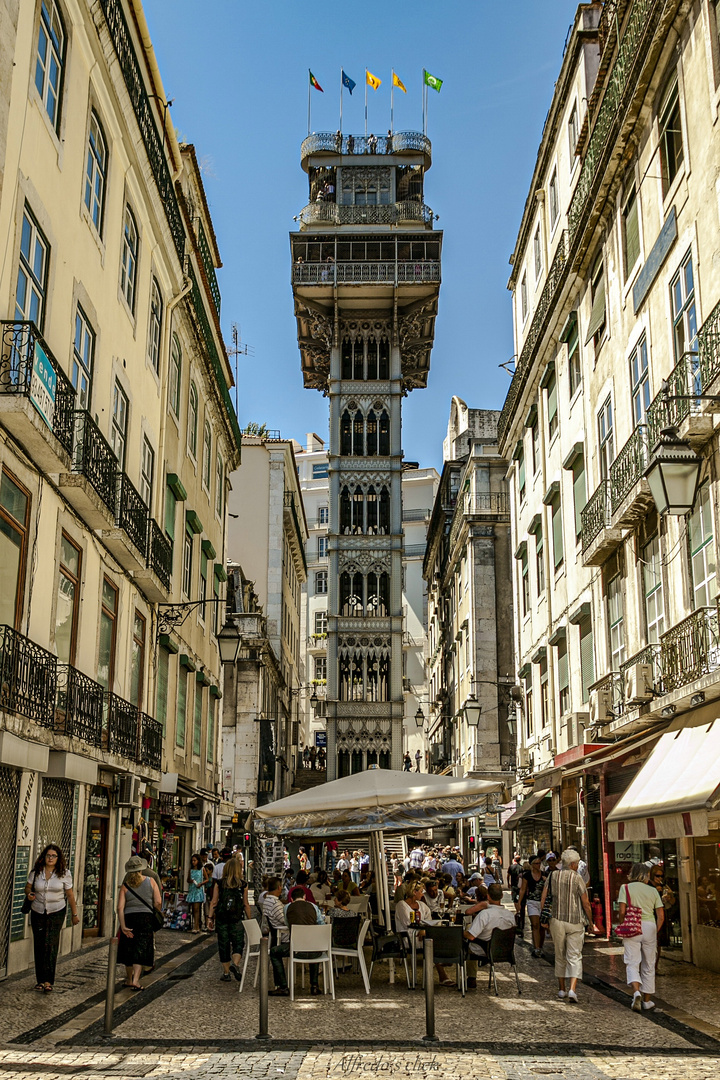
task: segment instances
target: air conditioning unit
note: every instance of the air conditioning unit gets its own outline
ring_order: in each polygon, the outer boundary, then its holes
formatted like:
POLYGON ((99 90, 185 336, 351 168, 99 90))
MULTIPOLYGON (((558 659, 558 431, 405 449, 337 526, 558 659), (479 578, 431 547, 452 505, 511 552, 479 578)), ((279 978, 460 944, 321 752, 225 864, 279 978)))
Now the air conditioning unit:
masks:
POLYGON ((613 717, 612 696, 611 690, 606 688, 592 690, 590 693, 590 722, 591 726, 603 726, 607 721, 613 717))
POLYGON ((529 749, 526 747, 517 747, 517 761, 518 767, 526 768, 530 766, 531 762, 531 755, 529 749))
POLYGON ((585 728, 588 726, 589 717, 587 712, 574 712, 567 715, 565 722, 565 749, 569 749, 583 744, 585 728))
POLYGON ((135 807, 140 805, 141 801, 141 779, 130 774, 123 774, 118 777, 115 795, 115 799, 117 807, 135 807))
POLYGON ((624 695, 626 703, 637 704, 649 701, 654 697, 653 690, 654 683, 652 663, 636 663, 626 669, 624 675, 624 695))

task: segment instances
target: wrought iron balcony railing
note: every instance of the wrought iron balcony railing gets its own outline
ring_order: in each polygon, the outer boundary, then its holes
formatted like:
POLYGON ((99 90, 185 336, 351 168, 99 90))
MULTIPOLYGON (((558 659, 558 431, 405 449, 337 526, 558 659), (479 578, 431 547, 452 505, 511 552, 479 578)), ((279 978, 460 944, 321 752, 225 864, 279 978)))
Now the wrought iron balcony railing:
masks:
POLYGON ((207 237, 201 221, 198 221, 198 244, 207 281, 215 306, 217 314, 220 315, 221 297, 219 287, 207 237))
POLYGON ((148 548, 149 526, 149 510, 142 498, 124 472, 119 472, 117 480, 116 522, 127 534, 136 547, 143 555, 147 554, 148 548))
POLYGON ((604 529, 610 526, 611 516, 610 479, 604 479, 599 485, 581 512, 581 520, 582 547, 585 552, 604 529))
POLYGON ((162 744, 163 738, 162 725, 159 721, 145 713, 140 713, 140 737, 138 761, 154 769, 160 769, 162 762, 162 744))
POLYGON ((75 411, 75 441, 73 457, 73 472, 83 475, 88 481, 114 518, 116 509, 118 461, 111 447, 87 411, 75 411))
POLYGON ((643 424, 637 426, 611 465, 610 470, 611 512, 614 515, 631 490, 641 480, 649 462, 649 447, 647 426, 643 424))
POLYGON ((300 523, 296 506, 294 494, 290 491, 284 491, 284 507, 285 511, 290 511, 302 557, 303 565, 307 571, 307 560, 305 550, 305 545, 303 539, 303 533, 300 527, 300 523))
POLYGON ((299 218, 302 225, 312 225, 322 223, 337 225, 392 225, 406 222, 415 224, 420 223, 431 225, 434 219, 433 210, 420 201, 406 201, 389 204, 358 206, 359 205, 341 205, 337 203, 320 201, 309 204, 300 213, 299 218))
POLYGON ((701 372, 697 351, 685 352, 667 377, 667 397, 663 389, 656 396, 647 410, 648 444, 651 452, 659 438, 661 430, 669 426, 678 426, 691 414, 700 412, 700 401, 693 397, 703 392, 701 372))
POLYGON ((28 398, 33 404, 66 451, 72 454, 73 438, 73 422, 76 394, 71 382, 53 355, 34 323, 29 321, 4 321, 0 322, 2 329, 2 340, 0 358, 0 394, 17 394, 28 398), (47 364, 53 373, 49 379, 45 370, 47 364))
POLYGON ((102 746, 103 706, 103 687, 71 665, 59 664, 58 669, 57 691, 55 707, 55 730, 66 735, 79 738, 89 745, 102 746))
POLYGON ((720 667, 720 637, 718 629, 718 611, 716 607, 701 607, 661 636, 662 655, 661 660, 665 693, 686 685, 720 667))
POLYGON ((624 681, 626 671, 637 664, 650 664, 652 668, 652 687, 656 694, 661 694, 665 692, 662 670, 662 646, 658 643, 650 643, 620 665, 620 672, 623 683, 623 697, 624 695, 624 681))
POLYGON ((57 660, 55 656, 9 626, 4 625, 0 627, 0 706, 7 711, 25 716, 44 727, 53 728, 57 681, 57 660))
POLYGON ((139 741, 140 713, 137 707, 110 691, 104 691, 104 699, 103 742, 108 751, 122 756, 133 761, 137 760, 139 741))
POLYGON ((371 283, 391 285, 395 284, 441 282, 441 265, 439 261, 426 261, 393 262, 395 261, 319 263, 307 262, 293 264, 292 273, 293 284, 358 284, 371 283))
POLYGON ((718 303, 712 311, 698 332, 699 365, 701 384, 703 392, 707 391, 720 373, 720 303, 718 303))
POLYGON ((232 429, 239 450, 242 444, 242 436, 233 404, 229 392, 228 387, 213 332, 203 299, 192 265, 188 265, 188 273, 191 283, 191 294, 195 313, 215 377, 218 388, 224 404, 228 420, 232 429))
POLYGON ((431 144, 427 136, 417 132, 397 132, 391 135, 384 135, 375 137, 362 135, 343 135, 331 132, 320 132, 309 135, 301 144, 301 160, 314 153, 327 152, 346 155, 386 154, 410 152, 419 152, 431 158, 431 144))
POLYGON ((173 547, 172 542, 155 520, 151 518, 149 526, 147 560, 149 568, 156 574, 165 589, 169 591, 171 586, 173 547))
POLYGON ((469 514, 478 513, 488 513, 509 514, 510 509, 509 502, 509 496, 507 492, 495 492, 475 493, 469 492, 464 494, 464 501, 463 505, 465 513, 469 514))
POLYGON ((432 510, 429 508, 424 508, 420 509, 414 508, 403 508, 402 515, 402 522, 422 522, 430 519, 432 510))

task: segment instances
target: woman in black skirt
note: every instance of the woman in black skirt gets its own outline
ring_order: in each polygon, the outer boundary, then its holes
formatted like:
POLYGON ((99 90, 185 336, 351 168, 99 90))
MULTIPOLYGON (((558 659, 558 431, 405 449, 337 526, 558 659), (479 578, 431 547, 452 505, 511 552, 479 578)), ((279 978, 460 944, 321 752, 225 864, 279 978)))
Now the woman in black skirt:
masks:
POLYGON ((118 950, 118 962, 126 966, 126 986, 136 991, 142 990, 140 979, 143 967, 152 967, 154 963, 154 924, 153 908, 161 909, 162 901, 157 884, 152 878, 144 877, 141 868, 145 861, 133 856, 125 865, 126 878, 120 889, 117 908, 121 931, 118 950))

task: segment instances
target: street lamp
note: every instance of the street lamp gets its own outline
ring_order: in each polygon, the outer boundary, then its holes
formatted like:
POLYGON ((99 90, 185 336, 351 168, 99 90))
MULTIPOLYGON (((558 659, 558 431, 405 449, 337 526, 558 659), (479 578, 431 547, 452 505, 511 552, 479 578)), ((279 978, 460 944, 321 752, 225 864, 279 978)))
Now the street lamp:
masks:
POLYGON ((421 706, 419 706, 415 715, 415 720, 417 727, 422 729, 425 721, 425 717, 421 706))
POLYGON ((291 688, 290 692, 292 696, 299 696, 302 692, 307 690, 312 685, 313 687, 313 692, 309 700, 310 705, 313 709, 318 705, 319 701, 315 685, 313 684, 306 684, 308 685, 299 686, 295 688, 291 688))
POLYGON ((463 708, 465 719, 468 725, 474 727, 478 727, 479 723, 482 706, 477 700, 474 693, 469 695, 463 708))
POLYGON ((659 513, 683 516, 690 512, 694 505, 699 479, 702 461, 686 441, 679 439, 675 427, 667 427, 660 432, 660 439, 654 448, 651 460, 644 474, 659 513))
POLYGON ((224 664, 234 665, 237 659, 240 646, 240 638, 237 627, 233 622, 226 621, 217 637, 221 661, 224 664))

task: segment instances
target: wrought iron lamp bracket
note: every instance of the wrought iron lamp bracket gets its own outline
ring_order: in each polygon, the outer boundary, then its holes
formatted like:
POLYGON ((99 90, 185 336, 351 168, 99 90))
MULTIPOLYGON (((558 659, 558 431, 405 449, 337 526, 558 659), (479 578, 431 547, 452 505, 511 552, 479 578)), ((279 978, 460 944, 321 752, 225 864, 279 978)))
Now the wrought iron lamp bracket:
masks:
POLYGON ((209 604, 228 603, 224 598, 209 598, 202 600, 177 604, 158 604, 158 634, 168 634, 182 626, 192 610, 209 604))

